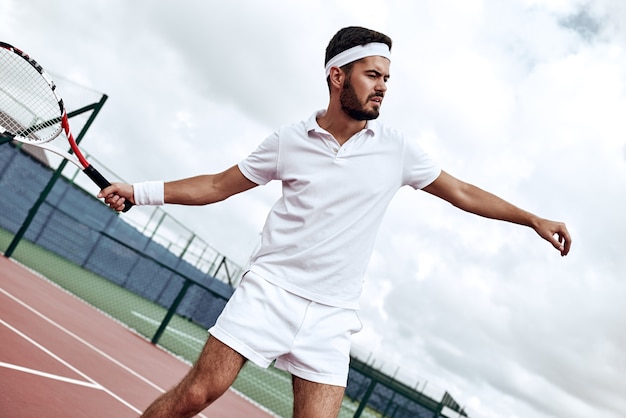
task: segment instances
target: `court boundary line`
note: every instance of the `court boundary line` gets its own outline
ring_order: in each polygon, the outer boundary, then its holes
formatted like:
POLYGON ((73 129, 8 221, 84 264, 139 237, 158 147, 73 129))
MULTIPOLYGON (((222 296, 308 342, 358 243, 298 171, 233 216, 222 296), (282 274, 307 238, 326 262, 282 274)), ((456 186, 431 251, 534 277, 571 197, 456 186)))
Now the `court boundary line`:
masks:
MULTIPOLYGON (((12 257, 10 261, 19 266, 30 273, 38 279, 44 282, 87 306, 135 335, 149 343, 149 339, 130 328, 127 324, 112 316, 108 313, 89 303, 61 286, 41 273, 26 265, 12 257)), ((241 398, 269 415, 277 418, 281 417, 273 411, 248 396, 242 392, 231 386, 228 390, 234 393, 241 398)), ((29 305, 10 294, 1 287, 0 292, 5 294, 28 309, 33 311, 45 320, 62 329, 64 328, 29 306, 29 305)), ((188 366, 192 366, 191 362, 163 347, 157 347, 188 366)), ((138 378, 162 393, 167 391, 150 381, 145 379, 142 375, 137 375, 138 378)), ((204 411, 197 415, 201 418, 207 418, 204 411)), ((129 367, 128 370, 131 374, 136 375, 129 367)), ((95 351, 101 351, 97 348, 92 346, 95 351)), ((101 352, 102 356, 109 357, 106 354, 101 352)), ((72 334, 68 329, 66 333, 72 334)), ((90 343, 84 342, 89 347, 90 343)), ((117 362, 112 358, 113 363, 117 362)), ((122 364, 121 367, 128 367, 122 364)), ((76 336, 80 341, 80 337, 76 336)))
MULTIPOLYGON (((76 385, 83 386, 95 389, 102 389, 101 385, 70 378, 49 373, 21 366, 0 361, 0 367, 1 367, 18 371, 31 374, 38 376, 76 385)), ((1 318, 0 321, 5 322, 1 320, 1 318)), ((3 323, 3 325, 7 325, 3 323)))
MULTIPOLYGON (((169 332, 174 334, 185 339, 182 344, 184 344, 191 348, 198 348, 202 349, 205 343, 205 341, 199 339, 185 332, 170 325, 165 330, 165 332, 169 332), (184 341, 185 340, 199 345, 199 347, 194 347, 189 343, 184 341)), ((131 309, 130 313, 137 318, 152 325, 159 326, 161 322, 141 313, 131 309)))
MULTIPOLYGON (((122 398, 111 391, 90 377, 61 358, 25 334, 3 320, 0 318, 0 323, 44 352, 56 360, 94 385, 99 389, 103 391, 121 403, 134 411, 135 412, 140 413, 142 412, 122 398)), ((3 293, 7 294, 4 289, 0 289, 3 293)))
MULTIPOLYGON (((120 362, 67 329, 46 316, 18 298, 0 287, 0 292, 12 300, 74 339, 105 358, 124 370, 163 393, 163 389, 120 362)), ((1 319, 0 322, 16 333, 72 370, 94 384, 98 385, 105 392, 115 399, 131 409, 140 415, 143 412, 110 390, 96 382, 96 381, 60 358, 32 339, 1 319)))
POLYGON ((158 391, 164 393, 165 389, 162 388, 119 361, 101 350, 79 336, 75 334, 38 311, 37 310, 6 291, 0 287, 0 291, 16 302, 21 305, 60 330, 73 338, 116 365, 134 376, 158 391))

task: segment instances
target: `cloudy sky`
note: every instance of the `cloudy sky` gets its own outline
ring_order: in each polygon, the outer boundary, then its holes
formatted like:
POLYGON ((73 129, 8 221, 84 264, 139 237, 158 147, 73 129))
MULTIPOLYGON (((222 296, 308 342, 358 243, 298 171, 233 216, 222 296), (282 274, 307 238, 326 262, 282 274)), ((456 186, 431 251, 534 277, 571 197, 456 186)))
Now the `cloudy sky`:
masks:
MULTIPOLYGON (((324 48, 331 37, 342 26, 362 25, 385 32, 394 39, 391 77, 381 119, 415 138, 449 172, 542 216, 567 222, 575 243, 566 259, 529 229, 470 216, 425 193, 402 189, 388 209, 369 268, 362 301, 363 330, 355 339, 355 350, 397 376, 434 391, 448 390, 473 417, 574 418, 619 418, 626 412, 625 249, 626 125, 626 4, 621 0, 463 0, 224 1, 0 0, 0 39, 26 50, 52 72, 110 96, 83 147, 125 180, 170 179, 223 170, 241 160, 278 126, 305 118, 328 103, 323 71, 324 48)), ((167 208, 218 249, 243 264, 255 246, 268 209, 278 196, 280 185, 272 184, 207 208, 167 208)))

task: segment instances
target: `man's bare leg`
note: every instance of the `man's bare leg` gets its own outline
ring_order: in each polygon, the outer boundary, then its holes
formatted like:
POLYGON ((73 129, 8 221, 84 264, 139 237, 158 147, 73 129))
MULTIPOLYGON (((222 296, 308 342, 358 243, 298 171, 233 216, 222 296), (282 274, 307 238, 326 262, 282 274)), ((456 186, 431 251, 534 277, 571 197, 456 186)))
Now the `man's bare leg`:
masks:
POLYGON ((158 398, 147 408, 142 417, 158 418, 193 417, 221 396, 231 385, 246 361, 243 356, 213 337, 209 337, 199 358, 185 377, 173 388, 158 398))
POLYGON ((293 384, 294 400, 294 418, 336 418, 339 414, 344 394, 345 387, 324 384, 312 382, 295 376, 292 379, 293 384))

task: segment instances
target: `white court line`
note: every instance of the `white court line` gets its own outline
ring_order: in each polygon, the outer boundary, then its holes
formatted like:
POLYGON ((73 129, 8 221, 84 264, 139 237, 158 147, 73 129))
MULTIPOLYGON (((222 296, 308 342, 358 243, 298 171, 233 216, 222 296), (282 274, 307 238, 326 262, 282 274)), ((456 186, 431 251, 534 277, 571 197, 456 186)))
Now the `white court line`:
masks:
MULTIPOLYGON (((130 368, 112 357, 54 321, 19 299, 0 287, 0 292, 4 294, 11 299, 33 313, 63 332, 80 342, 103 357, 129 373, 150 386, 162 393, 166 392, 165 390, 130 368)), ((109 390, 102 386, 101 386, 104 391, 139 414, 142 412, 109 390)), ((204 414, 198 414, 199 417, 207 418, 204 414)), ((91 379, 87 378, 88 380, 92 381, 91 379)), ((77 371, 77 373, 82 374, 77 371)))
MULTIPOLYGON (((0 323, 36 347, 69 369, 78 374, 86 380, 87 380, 96 388, 101 390, 139 414, 142 412, 130 404, 105 387, 58 356, 19 330, 13 327, 2 319, 0 319, 0 323)), ((1 292, 13 299, 18 303, 22 304, 22 302, 16 299, 11 295, 4 291, 4 289, 0 289, 1 292)), ((38 315, 47 320, 52 324, 56 326, 56 324, 38 312, 33 311, 38 315)), ((27 305, 23 305, 23 306, 27 307, 27 305)))
MULTIPOLYGON (((173 327, 170 326, 166 328, 167 333, 168 331, 185 339, 181 342, 187 346, 193 349, 203 348, 205 341, 202 340, 186 333, 173 327), (198 345, 191 344, 189 343, 195 343, 198 345)), ((161 322, 154 319, 148 316, 142 314, 136 311, 131 311, 132 315, 152 325, 158 326, 161 322)))
MULTIPOLYGON (((167 391, 122 363, 91 344, 38 311, 37 310, 13 295, 1 288, 0 287, 0 292, 4 294, 11 299, 33 313, 63 332, 80 342, 103 357, 129 373, 150 386, 162 393, 167 391)), ((142 411, 136 408, 103 386, 99 385, 104 391, 134 411, 140 414, 142 411)), ((201 413, 197 416, 204 418, 208 418, 201 413)), ((85 375, 85 378, 97 384, 97 383, 85 375)), ((82 376, 83 374, 76 370, 76 372, 82 376)), ((33 341, 34 345, 38 345, 37 343, 33 341)), ((56 357, 51 352, 50 354, 56 357)), ((0 319, 4 323, 6 323, 0 319)))
MULTIPOLYGON (((11 294, 0 288, 0 291, 8 297, 57 328, 106 358, 152 386, 163 392, 165 391, 119 362, 68 330, 63 327, 11 294)), ((142 411, 132 405, 111 391, 96 382, 88 376, 72 366, 30 338, 0 319, 3 324, 57 360, 89 381, 96 385, 111 396, 140 415, 142 411)))
MULTIPOLYGON (((71 365, 29 337, 1 319, 0 318, 0 323, 14 332, 53 358, 91 383, 95 387, 103 391, 111 396, 137 413, 141 413, 142 412, 129 403, 106 388, 87 375, 71 365)), ((4 293, 8 295, 2 288, 0 290, 4 293)))
POLYGON ((67 378, 62 376, 52 374, 16 365, 3 362, 0 362, 0 367, 6 368, 47 378, 73 384, 76 385, 88 387, 95 389, 103 389, 100 385, 92 383, 74 379, 67 378))

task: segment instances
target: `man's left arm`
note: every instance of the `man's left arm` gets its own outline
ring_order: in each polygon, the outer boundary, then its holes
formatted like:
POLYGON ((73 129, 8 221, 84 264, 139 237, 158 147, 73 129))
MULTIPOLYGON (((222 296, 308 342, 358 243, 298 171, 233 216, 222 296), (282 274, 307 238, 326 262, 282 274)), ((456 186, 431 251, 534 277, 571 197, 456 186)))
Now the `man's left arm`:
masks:
POLYGON ((515 206, 493 194, 458 179, 443 171, 438 178, 422 190, 447 201, 456 207, 471 213, 488 218, 515 223, 533 228, 540 236, 549 242, 564 256, 568 254, 571 244, 571 239, 565 224, 561 222, 557 222, 542 218, 515 206))

